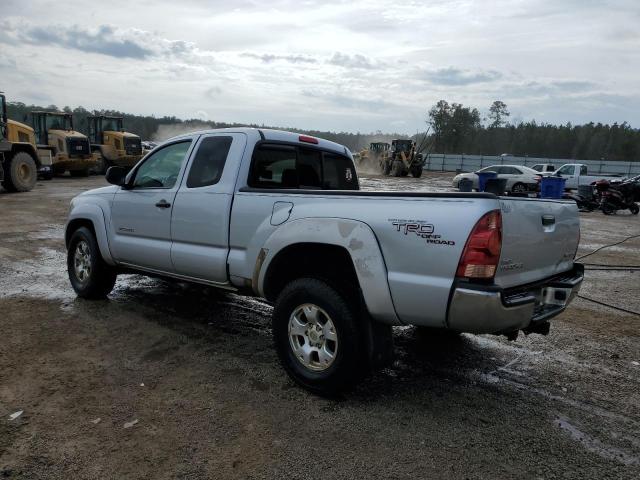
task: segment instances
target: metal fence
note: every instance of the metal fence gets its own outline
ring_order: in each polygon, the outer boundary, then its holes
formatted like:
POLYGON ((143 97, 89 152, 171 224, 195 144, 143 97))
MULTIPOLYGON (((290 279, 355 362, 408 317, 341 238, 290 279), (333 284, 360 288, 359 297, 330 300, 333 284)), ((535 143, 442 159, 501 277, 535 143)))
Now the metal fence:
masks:
POLYGON ((531 166, 538 164, 553 164, 558 168, 567 163, 579 163, 587 165, 589 173, 596 174, 621 174, 627 176, 640 175, 640 162, 628 162, 601 160, 581 160, 522 157, 507 155, 501 156, 463 155, 443 154, 429 154, 425 161, 424 168, 428 170, 441 171, 475 171, 488 166, 501 164, 531 166))

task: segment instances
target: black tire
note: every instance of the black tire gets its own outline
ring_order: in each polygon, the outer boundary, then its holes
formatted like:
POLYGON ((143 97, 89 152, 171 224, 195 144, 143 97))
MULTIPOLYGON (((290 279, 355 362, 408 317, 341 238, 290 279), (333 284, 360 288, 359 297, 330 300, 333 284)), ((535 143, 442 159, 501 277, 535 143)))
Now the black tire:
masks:
MULTIPOLYGON (((368 319, 363 320, 357 302, 348 302, 344 296, 326 282, 311 278, 301 278, 289 283, 278 296, 273 313, 273 332, 275 347, 282 365, 286 372, 297 384, 314 393, 331 397, 356 385, 372 368, 388 363, 390 356, 390 342, 385 342, 383 338, 390 338, 390 329, 386 329, 388 337, 372 328, 368 319), (308 305, 317 307, 333 324, 336 340, 334 346, 335 355, 328 367, 322 366, 322 361, 317 355, 316 370, 304 364, 302 357, 298 358, 293 345, 298 337, 306 347, 310 342, 309 337, 290 335, 290 322, 295 312, 308 305)), ((307 328, 312 324, 306 319, 307 325, 302 328, 307 328)), ((312 353, 309 358, 314 361, 312 353)))
POLYGON ((528 189, 526 185, 520 182, 519 182, 515 184, 514 184, 511 189, 512 193, 524 193, 528 192, 528 189))
POLYGON ((99 175, 105 175, 108 168, 110 166, 109 163, 99 150, 95 150, 97 151, 93 152, 96 157, 97 162, 95 166, 91 169, 92 173, 99 175))
POLYGON ((5 171, 5 178, 2 184, 6 190, 12 192, 26 192, 32 190, 35 186, 38 176, 36 162, 27 152, 18 152, 10 159, 8 167, 5 171))
POLYGON ((605 215, 611 215, 615 214, 617 210, 612 204, 608 202, 604 202, 601 207, 602 210, 605 215))
POLYGON ((416 165, 411 168, 411 175, 415 178, 419 178, 422 176, 423 170, 423 166, 421 165, 416 165))
POLYGON ((391 171, 391 162, 389 161, 386 161, 382 162, 382 171, 384 175, 389 175, 391 171))
POLYGON ((638 215, 639 211, 640 213, 640 208, 637 204, 633 204, 629 209, 632 214, 634 215, 638 215))
POLYGON ((401 161, 399 160, 394 160, 392 163, 391 168, 390 175, 394 177, 398 177, 402 175, 403 167, 404 167, 401 161))
POLYGON ((85 227, 80 227, 73 233, 69 242, 67 254, 67 266, 68 274, 72 287, 79 297, 89 299, 104 299, 112 290, 115 284, 117 275, 114 269, 105 263, 100 253, 97 241, 92 231, 85 227), (88 273, 86 278, 81 278, 76 267, 76 255, 81 243, 86 246, 87 256, 84 260, 79 262, 89 266, 88 273))
POLYGON ((75 178, 82 177, 88 177, 89 175, 89 169, 90 168, 86 167, 84 169, 78 170, 70 170, 70 176, 75 178))

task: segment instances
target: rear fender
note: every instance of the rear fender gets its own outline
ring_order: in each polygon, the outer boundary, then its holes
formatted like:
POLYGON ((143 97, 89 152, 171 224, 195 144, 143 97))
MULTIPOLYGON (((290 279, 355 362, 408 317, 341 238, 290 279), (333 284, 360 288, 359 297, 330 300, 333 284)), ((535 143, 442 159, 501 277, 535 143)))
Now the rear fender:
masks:
POLYGON ((289 246, 300 243, 318 243, 339 246, 346 249, 352 260, 367 309, 375 320, 392 325, 400 325, 401 323, 396 314, 393 304, 387 279, 387 270, 376 238, 371 228, 363 222, 348 219, 330 218, 304 218, 282 224, 266 241, 258 260, 262 264, 256 266, 259 270, 257 288, 260 295, 264 296, 264 281, 271 262, 280 251, 289 246))
POLYGON ((69 215, 65 229, 65 243, 68 247, 68 242, 74 229, 89 221, 93 227, 102 257, 108 265, 116 266, 109 248, 105 218, 103 210, 98 205, 92 204, 81 204, 74 205, 69 215))

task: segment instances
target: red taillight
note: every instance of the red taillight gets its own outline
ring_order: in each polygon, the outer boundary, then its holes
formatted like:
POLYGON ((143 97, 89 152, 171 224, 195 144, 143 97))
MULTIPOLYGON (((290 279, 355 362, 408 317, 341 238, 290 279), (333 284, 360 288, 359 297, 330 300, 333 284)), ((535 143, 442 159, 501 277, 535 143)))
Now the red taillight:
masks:
POLYGON ((457 277, 481 279, 489 279, 494 277, 500 256, 502 237, 502 222, 500 210, 494 210, 484 215, 475 225, 467 241, 457 269, 457 277))
POLYGON ((541 181, 542 177, 541 175, 536 175, 535 177, 534 175, 534 179, 538 184, 541 181))
POLYGON ((299 137, 299 141, 302 142, 314 144, 318 144, 318 139, 316 138, 304 135, 300 135, 299 137))

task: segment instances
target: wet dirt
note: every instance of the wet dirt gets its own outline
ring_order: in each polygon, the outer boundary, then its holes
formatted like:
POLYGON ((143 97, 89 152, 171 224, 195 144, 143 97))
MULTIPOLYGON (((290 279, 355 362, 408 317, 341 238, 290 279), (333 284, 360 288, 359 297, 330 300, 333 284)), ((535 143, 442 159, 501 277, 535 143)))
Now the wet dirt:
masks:
MULTIPOLYGON (((501 337, 464 335, 451 338, 426 335, 410 327, 395 328, 396 358, 393 366, 375 375, 339 400, 320 399, 294 386, 278 365, 270 333, 271 307, 264 302, 210 289, 132 275, 121 276, 109 300, 93 302, 76 299, 66 275, 63 227, 70 199, 80 191, 104 185, 103 178, 84 179, 56 178, 25 194, 0 194, 0 478, 192 478, 553 478, 634 479, 640 477, 640 318, 580 299, 554 321, 550 336, 529 335, 512 343, 501 337), (10 416, 21 410, 23 414, 11 421, 10 416)), ((588 270, 583 295, 632 310, 640 310, 640 271, 588 270)), ((579 255, 640 232, 640 219, 632 215, 581 214, 582 236, 579 255)), ((448 191, 452 175, 426 173, 422 179, 362 177, 363 188, 411 191, 448 191)), ((586 258, 585 263, 640 265, 639 237, 586 258)))

